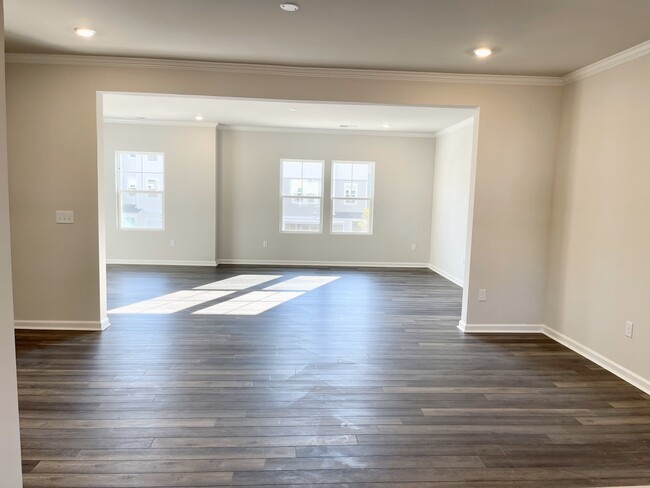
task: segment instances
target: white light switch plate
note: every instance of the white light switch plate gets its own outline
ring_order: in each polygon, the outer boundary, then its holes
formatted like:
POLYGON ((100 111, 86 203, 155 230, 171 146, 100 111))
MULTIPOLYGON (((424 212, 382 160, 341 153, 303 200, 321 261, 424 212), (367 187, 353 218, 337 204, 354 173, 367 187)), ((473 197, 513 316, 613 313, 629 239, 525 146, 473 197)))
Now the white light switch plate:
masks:
POLYGON ((479 301, 486 301, 487 299, 487 290, 485 289, 479 289, 479 301))
POLYGON ((56 211, 56 223, 59 224, 73 224, 74 222, 74 212, 72 211, 56 211))

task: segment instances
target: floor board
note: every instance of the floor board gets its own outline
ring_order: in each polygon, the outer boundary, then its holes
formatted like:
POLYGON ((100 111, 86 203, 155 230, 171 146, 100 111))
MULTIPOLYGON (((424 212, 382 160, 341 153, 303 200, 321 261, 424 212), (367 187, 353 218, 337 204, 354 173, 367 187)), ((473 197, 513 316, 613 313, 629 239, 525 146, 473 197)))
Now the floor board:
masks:
POLYGON ((157 313, 110 314, 112 324, 105 332, 16 331, 24 481, 26 487, 205 487, 209 486, 420 487, 516 487, 520 488, 630 486, 650 484, 650 397, 541 334, 463 335, 457 328, 461 304, 461 289, 429 270, 314 269, 232 266, 208 268, 113 266, 108 267, 109 309, 116 309, 244 274, 281 276, 212 300, 189 302, 179 311, 164 314, 178 305, 166 303, 157 313), (274 287, 298 276, 339 277, 256 315, 241 315, 266 308, 261 301, 226 315, 193 314, 222 302, 221 310, 229 310, 254 290, 256 299, 314 281, 300 280, 274 287))

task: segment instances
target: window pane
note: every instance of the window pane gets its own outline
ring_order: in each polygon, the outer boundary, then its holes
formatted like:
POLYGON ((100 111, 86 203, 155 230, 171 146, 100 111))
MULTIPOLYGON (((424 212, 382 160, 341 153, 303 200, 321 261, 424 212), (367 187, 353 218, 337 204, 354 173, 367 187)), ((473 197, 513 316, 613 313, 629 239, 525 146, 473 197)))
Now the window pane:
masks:
POLYGON ((163 173, 163 154, 157 155, 142 155, 142 171, 146 173, 163 173))
POLYGON ((282 231, 289 232, 320 232, 321 228, 321 200, 316 198, 311 199, 307 198, 300 198, 282 197, 282 231))
POLYGON ((143 173, 143 189, 149 191, 164 191, 164 175, 160 173, 143 173))
POLYGON ((333 162, 333 180, 346 180, 348 181, 352 179, 352 164, 347 163, 333 162))
POLYGON ((139 155, 135 154, 121 153, 119 157, 120 159, 119 163, 119 167, 121 172, 140 172, 142 169, 139 155))
POLYGON ((352 233, 367 234, 371 232, 371 223, 372 219, 371 200, 367 199, 354 200, 334 199, 333 204, 332 226, 331 233, 352 233))
POLYGON ((302 163, 294 161, 282 161, 282 195, 300 195, 302 191, 302 163))
POLYGON ((316 180, 320 181, 322 178, 322 162, 303 162, 303 178, 306 179, 316 180))
POLYGON ((303 195, 304 190, 303 183, 302 179, 289 178, 285 178, 283 181, 283 195, 290 195, 299 196, 303 195))
POLYGON ((282 161, 282 186, 281 191, 284 196, 302 196, 306 195, 315 196, 322 196, 322 172, 323 162, 282 161))
POLYGON ((321 189, 322 185, 320 179, 317 180, 313 179, 307 180, 309 179, 303 179, 303 195, 308 196, 321 196, 321 189))
POLYGON ((373 198, 373 175, 374 165, 371 163, 359 163, 333 162, 332 171, 332 197, 348 197, 353 196, 351 189, 355 188, 356 197, 363 198, 373 198))
POLYGON ((121 192, 120 197, 120 228, 132 228, 159 229, 163 229, 163 200, 162 195, 136 192, 121 192))
POLYGON ((141 173, 135 173, 127 172, 129 173, 122 172, 120 176, 120 190, 142 190, 142 177, 141 173))

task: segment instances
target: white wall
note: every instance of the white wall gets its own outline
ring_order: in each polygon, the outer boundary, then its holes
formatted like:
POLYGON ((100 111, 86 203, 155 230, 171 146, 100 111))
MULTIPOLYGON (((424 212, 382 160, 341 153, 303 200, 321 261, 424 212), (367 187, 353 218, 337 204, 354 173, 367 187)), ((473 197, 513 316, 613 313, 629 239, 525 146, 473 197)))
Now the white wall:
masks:
POLYGON ((557 163, 546 315, 547 325, 599 354, 645 378, 646 389, 650 389, 650 131, 650 54, 564 87, 561 132, 557 163), (631 340, 623 335, 627 319, 635 323, 634 336, 631 340))
POLYGON ((347 76, 345 71, 332 72, 329 76, 302 76, 300 70, 281 75, 248 66, 245 72, 218 67, 194 69, 191 62, 172 69, 153 61, 121 66, 118 59, 91 58, 75 64, 77 58, 32 57, 11 59, 7 66, 7 103, 14 280, 14 306, 17 320, 100 321, 101 305, 97 171, 97 91, 109 91, 390 104, 480 107, 480 129, 477 143, 476 184, 472 229, 471 260, 463 320, 469 324, 542 323, 553 174, 561 96, 560 86, 542 86, 515 79, 503 84, 494 79, 484 83, 410 80, 347 76), (53 223, 55 209, 74 209, 78 218, 75 225, 58 226, 53 223), (489 289, 489 301, 477 302, 478 288, 489 289))
POLYGON ((221 159, 219 201, 219 260, 357 263, 426 264, 428 260, 434 145, 433 138, 288 132, 234 131, 221 131, 221 159), (373 234, 357 236, 329 234, 331 205, 330 199, 331 160, 375 161, 375 192, 373 234), (316 235, 280 233, 280 159, 308 159, 325 161, 323 233, 316 235), (268 248, 261 246, 264 240, 268 241, 268 248), (417 251, 410 251, 414 242, 417 251))
POLYGON ((0 0, 0 462, 0 486, 8 488, 18 488, 22 486, 21 462, 16 373, 15 346, 13 319, 9 211, 7 163, 6 118, 4 63, 4 53, 3 6, 0 0))
POLYGON ((474 127, 472 118, 469 122, 463 122, 439 133, 436 137, 436 147, 433 186, 433 196, 431 230, 430 267, 462 287, 464 281, 470 193, 470 182, 472 162, 474 127))
POLYGON ((209 265, 215 263, 216 195, 216 133, 213 127, 152 125, 105 123, 103 135, 104 141, 104 178, 106 223, 106 253, 108 262, 147 262, 199 264, 209 265), (160 231, 154 230, 118 230, 115 155, 116 151, 164 152, 165 190, 165 229, 160 231), (170 246, 170 240, 175 240, 175 247, 170 246))

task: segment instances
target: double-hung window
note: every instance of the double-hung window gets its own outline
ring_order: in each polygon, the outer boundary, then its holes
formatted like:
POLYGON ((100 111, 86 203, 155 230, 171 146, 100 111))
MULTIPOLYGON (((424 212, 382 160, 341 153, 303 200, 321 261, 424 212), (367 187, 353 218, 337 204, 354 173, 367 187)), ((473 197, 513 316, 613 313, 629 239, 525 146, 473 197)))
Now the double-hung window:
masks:
POLYGON ((124 152, 119 150, 116 154, 116 166, 118 206, 118 228, 125 229, 164 230, 164 154, 158 153, 124 152))
POLYGON ((372 234, 374 191, 374 162, 336 161, 332 161, 331 197, 332 201, 331 234, 372 234))
POLYGON ((309 233, 322 233, 322 219, 323 173, 324 161, 298 160, 282 160, 281 165, 281 221, 280 226, 282 232, 309 233))

